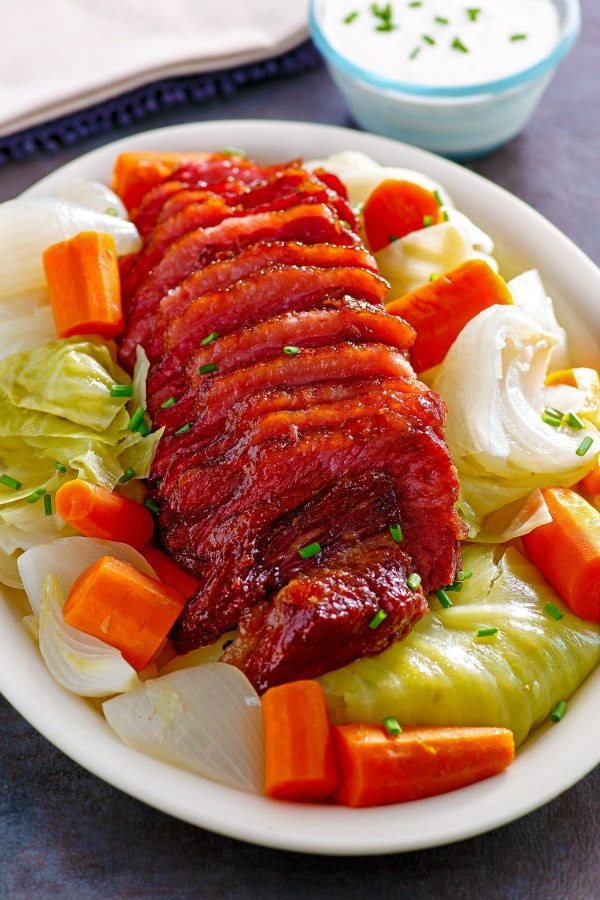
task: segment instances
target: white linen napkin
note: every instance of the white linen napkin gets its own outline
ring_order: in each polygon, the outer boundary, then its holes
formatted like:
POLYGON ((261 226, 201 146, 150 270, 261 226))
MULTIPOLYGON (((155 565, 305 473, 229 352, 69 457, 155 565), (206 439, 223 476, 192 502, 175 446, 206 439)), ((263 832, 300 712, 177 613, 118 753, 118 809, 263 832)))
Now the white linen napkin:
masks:
POLYGON ((124 0, 20 0, 0 5, 0 137, 87 107, 162 78, 214 71, 274 57, 289 50, 307 37, 307 0, 124 0))

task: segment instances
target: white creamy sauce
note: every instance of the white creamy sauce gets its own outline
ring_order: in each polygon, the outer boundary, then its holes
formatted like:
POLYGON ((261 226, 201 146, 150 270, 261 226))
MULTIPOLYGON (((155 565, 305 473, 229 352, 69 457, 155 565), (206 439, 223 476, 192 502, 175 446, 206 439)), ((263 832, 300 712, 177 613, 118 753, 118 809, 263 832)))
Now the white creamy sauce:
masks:
POLYGON ((374 4, 360 0, 329 0, 323 7, 320 24, 323 32, 336 50, 350 61, 378 75, 389 79, 427 85, 452 86, 475 84, 509 76, 527 68, 544 58, 557 43, 559 34, 559 14, 551 0, 439 0, 424 0, 414 3, 409 0, 395 0, 374 4), (373 12, 374 5, 379 15, 373 12))

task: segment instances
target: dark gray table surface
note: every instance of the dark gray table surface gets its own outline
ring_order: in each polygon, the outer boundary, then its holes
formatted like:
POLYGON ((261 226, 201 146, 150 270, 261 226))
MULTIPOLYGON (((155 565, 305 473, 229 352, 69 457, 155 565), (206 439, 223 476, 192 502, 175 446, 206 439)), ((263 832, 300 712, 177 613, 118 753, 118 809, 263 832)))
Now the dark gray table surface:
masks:
MULTIPOLYGON (((388 857, 343 859, 299 855, 250 846, 194 828, 149 808, 95 778, 50 745, 0 697, 0 898, 59 897, 75 898, 152 897, 261 898, 377 898, 381 897, 440 898, 571 898, 581 900, 600 897, 600 768, 548 805, 521 820, 482 837, 448 847, 388 857)), ((470 166, 532 204, 600 264, 600 5, 597 0, 583 0, 584 31, 575 51, 562 66, 528 129, 508 146, 470 166)), ((341 99, 323 69, 245 89, 233 97, 152 119, 135 131, 189 121, 231 118, 295 119, 351 126, 341 99)), ((117 134, 46 157, 0 169, 0 200, 11 198, 46 173, 87 150, 128 133, 125 129, 117 134)))

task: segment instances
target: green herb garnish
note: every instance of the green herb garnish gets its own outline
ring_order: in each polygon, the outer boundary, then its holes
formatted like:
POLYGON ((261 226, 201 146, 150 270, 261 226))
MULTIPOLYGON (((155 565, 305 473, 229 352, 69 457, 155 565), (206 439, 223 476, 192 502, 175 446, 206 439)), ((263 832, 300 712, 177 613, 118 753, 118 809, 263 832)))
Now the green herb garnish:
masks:
POLYGON ((198 374, 202 375, 211 373, 217 370, 217 363, 209 363, 204 365, 203 365, 198 368, 198 374))
POLYGON ((139 430, 139 428, 144 419, 145 411, 143 407, 138 407, 133 414, 127 427, 129 431, 133 432, 139 430))
POLYGON ((185 433, 190 430, 192 426, 192 422, 188 422, 182 426, 173 433, 177 435, 185 433))
POLYGON ((435 592, 437 598, 441 606, 445 609, 452 607, 452 602, 448 596, 445 590, 441 589, 437 589, 435 592))
POLYGON ((119 480, 119 484, 125 484, 132 479, 135 478, 136 474, 134 468, 128 467, 123 473, 119 480))
POLYGON ((158 503, 151 498, 147 498, 144 502, 144 506, 154 513, 158 513, 160 511, 160 507, 158 503))
POLYGON ((575 454, 582 457, 587 453, 591 447, 593 443, 593 439, 591 437, 587 436, 581 443, 577 449, 575 454))
POLYGON ((351 12, 346 16, 342 20, 344 24, 350 24, 354 21, 355 21, 359 14, 358 11, 355 11, 351 12))
POLYGON ((433 225, 433 216, 429 215, 425 215, 423 218, 423 227, 425 228, 429 227, 433 225))
POLYGON ((565 420, 566 424, 571 428, 577 430, 582 430, 585 426, 584 422, 575 414, 570 412, 566 415, 565 420))
POLYGON ((544 609, 551 617, 557 621, 563 619, 565 614, 552 602, 545 603, 544 609))
POLYGON ((55 461, 54 464, 57 471, 61 474, 63 474, 67 472, 67 467, 58 461, 55 461))
POLYGON ((0 483, 16 491, 20 490, 22 487, 22 483, 8 474, 4 474, 0 476, 0 483))
POLYGON ((160 408, 162 409, 166 409, 171 407, 177 403, 177 399, 175 397, 171 396, 160 404, 160 408))
POLYGON ((465 45, 459 37, 455 37, 451 45, 452 48, 464 53, 468 53, 469 51, 465 45))
POLYGON ((395 736, 402 734, 402 728, 398 722, 394 717, 385 717, 382 721, 383 726, 390 735, 395 736))
POLYGON ((389 529, 391 536, 396 543, 399 543, 403 541, 403 533, 400 524, 394 524, 389 527, 389 529))
POLYGON ((556 705, 550 716, 551 721, 555 723, 560 722, 564 715, 567 708, 567 704, 565 700, 560 700, 556 705))
POLYGON ((302 352, 300 347, 295 346, 291 346, 287 345, 283 347, 283 353, 290 356, 297 356, 302 352))
POLYGON ((28 503, 34 503, 47 493, 47 489, 41 487, 34 490, 26 499, 28 503))
POLYGON ((110 396, 117 398, 129 398, 133 396, 133 384, 113 384, 110 388, 110 396))
POLYGON ((514 34, 510 36, 509 40, 512 42, 516 42, 526 40, 528 37, 528 35, 520 33, 516 34, 514 34))
POLYGON ((409 587, 413 590, 417 590, 420 586, 422 581, 421 576, 416 573, 411 573, 407 579, 407 583, 409 587))
POLYGON ((442 25, 448 25, 450 20, 446 18, 441 16, 435 16, 434 19, 435 22, 442 25))
POLYGON ((314 542, 310 544, 303 547, 298 550, 299 555, 304 559, 310 558, 316 555, 321 552, 321 547, 318 542, 314 542))
POLYGON ((432 37, 429 35, 424 34, 422 37, 423 41, 428 44, 432 46, 436 44, 436 40, 432 37))
POLYGON ((477 637, 490 637, 494 636, 498 634, 498 627, 487 627, 478 629, 476 633, 477 637))
POLYGON ((219 337, 219 332, 213 331, 208 335, 201 341, 200 346, 206 346, 212 343, 219 337))
POLYGON ((471 22, 476 22, 478 18, 482 11, 481 8, 467 8, 466 12, 471 22))
POLYGON ((47 517, 53 514, 52 503, 52 499, 51 494, 47 493, 44 496, 44 512, 47 517))
POLYGON ((374 630, 386 619, 388 615, 383 609, 379 609, 376 614, 369 623, 369 627, 374 630))

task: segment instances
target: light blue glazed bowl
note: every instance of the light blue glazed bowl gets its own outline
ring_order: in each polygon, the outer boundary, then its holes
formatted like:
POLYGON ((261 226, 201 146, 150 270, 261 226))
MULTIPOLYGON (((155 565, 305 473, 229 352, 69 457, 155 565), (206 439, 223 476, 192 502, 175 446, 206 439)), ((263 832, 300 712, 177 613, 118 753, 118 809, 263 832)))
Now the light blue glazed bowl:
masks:
POLYGON ((329 0, 311 0, 309 19, 313 41, 324 58, 332 78, 344 97, 351 115, 363 129, 415 145, 454 159, 474 158, 485 155, 515 137, 529 122, 558 65, 575 43, 581 27, 581 14, 579 0, 552 0, 559 13, 560 27, 558 41, 550 54, 534 65, 511 76, 489 82, 457 87, 430 86, 396 81, 381 77, 351 62, 333 48, 321 29, 322 12, 329 0))

